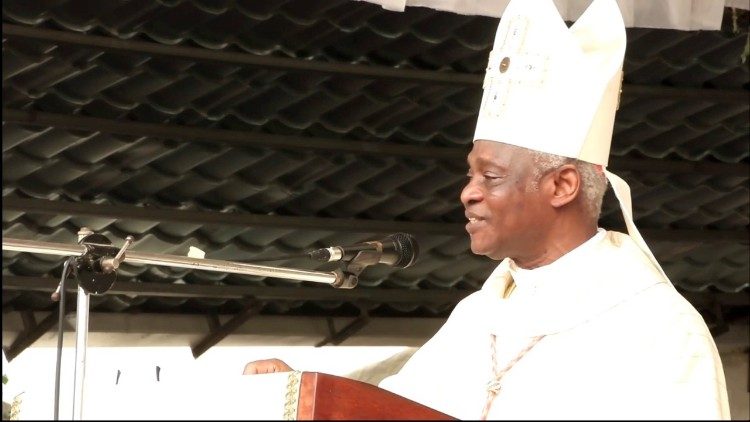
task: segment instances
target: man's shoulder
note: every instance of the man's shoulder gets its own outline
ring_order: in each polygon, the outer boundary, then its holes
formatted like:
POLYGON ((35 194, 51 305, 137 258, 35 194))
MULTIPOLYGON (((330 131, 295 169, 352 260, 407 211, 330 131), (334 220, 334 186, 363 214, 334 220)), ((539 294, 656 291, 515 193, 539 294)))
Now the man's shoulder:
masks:
POLYGON ((591 258, 597 260, 602 268, 607 268, 613 273, 617 273, 623 276, 644 278, 667 281, 657 267, 653 264, 648 256, 644 253, 633 239, 627 234, 617 231, 607 230, 604 240, 601 242, 600 247, 596 249, 598 256, 591 258))
POLYGON ((598 249, 613 253, 617 253, 621 254, 626 253, 636 256, 644 255, 629 234, 613 230, 606 230, 604 238, 601 244, 605 247, 598 249), (639 253, 633 253, 637 251, 639 253))
POLYGON ((597 257, 600 261, 600 267, 606 268, 613 278, 621 278, 624 283, 637 283, 647 287, 633 298, 646 304, 653 303, 656 309, 665 314, 672 312, 676 315, 680 314, 692 318, 699 315, 693 306, 676 290, 671 282, 653 265, 651 261, 628 234, 615 231, 607 231, 604 246, 600 249, 601 256, 597 257), (665 303, 669 303, 668 307, 664 307, 665 303))
POLYGON ((451 312, 447 322, 453 325, 461 325, 467 322, 473 322, 485 319, 488 311, 496 306, 497 304, 491 291, 483 288, 469 294, 459 301, 451 312))
POLYGON ((455 307, 453 313, 460 312, 465 312, 476 309, 484 303, 488 294, 487 290, 481 289, 469 294, 459 301, 455 307))
POLYGON ((654 313, 660 315, 665 323, 673 327, 680 324, 684 324, 689 326, 698 325, 705 325, 702 315, 698 311, 685 297, 670 284, 664 283, 652 287, 641 294, 641 303, 644 314, 649 308, 654 313))

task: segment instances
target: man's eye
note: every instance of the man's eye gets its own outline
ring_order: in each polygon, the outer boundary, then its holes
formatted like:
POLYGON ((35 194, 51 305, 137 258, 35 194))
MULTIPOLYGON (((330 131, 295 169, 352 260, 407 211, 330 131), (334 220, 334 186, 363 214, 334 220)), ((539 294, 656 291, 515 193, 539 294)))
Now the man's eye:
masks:
POLYGON ((470 172, 466 174, 466 176, 470 181, 476 177, 480 177, 483 181, 488 182, 494 182, 499 180, 503 178, 503 177, 499 175, 494 173, 490 173, 474 174, 470 172))

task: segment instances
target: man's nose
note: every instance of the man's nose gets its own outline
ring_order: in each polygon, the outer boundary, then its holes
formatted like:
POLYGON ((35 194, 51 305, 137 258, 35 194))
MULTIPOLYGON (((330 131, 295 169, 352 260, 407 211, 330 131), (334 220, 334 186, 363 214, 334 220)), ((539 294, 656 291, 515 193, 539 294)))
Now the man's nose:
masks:
POLYGON ((475 203, 481 201, 482 197, 482 193, 480 189, 475 184, 470 181, 464 186, 460 196, 460 200, 466 208, 470 204, 475 203))

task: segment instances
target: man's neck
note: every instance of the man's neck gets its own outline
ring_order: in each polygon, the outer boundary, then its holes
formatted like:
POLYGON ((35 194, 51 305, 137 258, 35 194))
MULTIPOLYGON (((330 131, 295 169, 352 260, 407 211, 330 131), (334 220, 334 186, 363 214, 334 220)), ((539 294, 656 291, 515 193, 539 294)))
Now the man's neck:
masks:
POLYGON ((581 228, 575 229, 562 227, 550 236, 544 244, 543 249, 533 256, 526 258, 520 257, 512 259, 517 266, 524 269, 532 269, 548 265, 555 261, 593 237, 597 232, 597 228, 596 225, 582 229, 581 228))

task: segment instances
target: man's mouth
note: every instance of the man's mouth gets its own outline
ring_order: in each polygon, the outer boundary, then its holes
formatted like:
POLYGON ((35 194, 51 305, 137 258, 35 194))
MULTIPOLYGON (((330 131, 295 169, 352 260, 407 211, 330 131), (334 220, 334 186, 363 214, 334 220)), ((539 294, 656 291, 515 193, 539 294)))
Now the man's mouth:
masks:
POLYGON ((466 225, 466 230, 470 233, 480 227, 481 223, 485 221, 484 219, 478 216, 471 214, 472 215, 468 214, 466 215, 468 222, 466 225))

